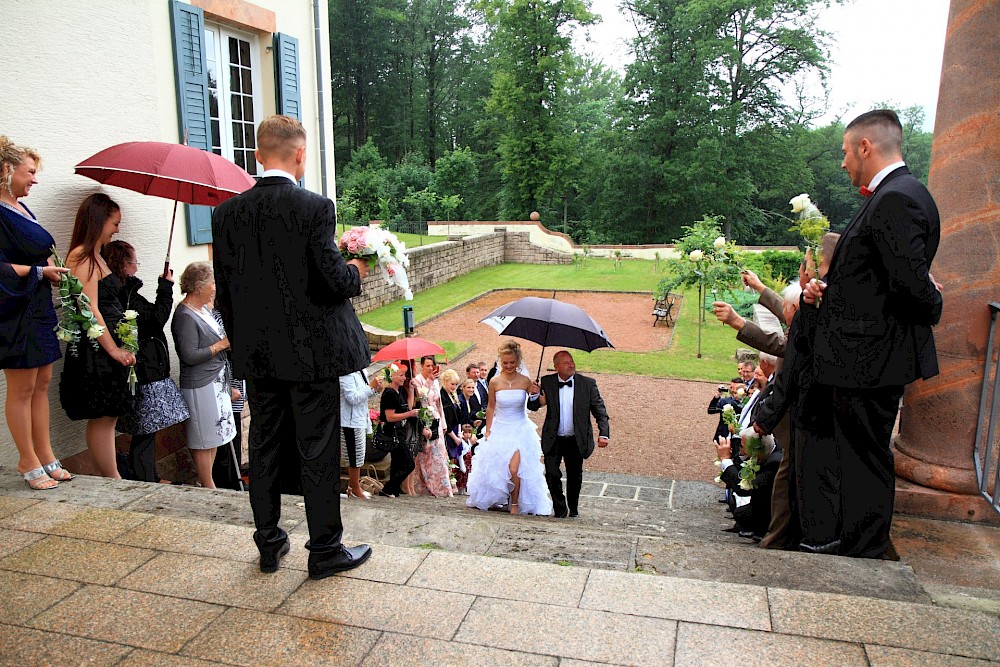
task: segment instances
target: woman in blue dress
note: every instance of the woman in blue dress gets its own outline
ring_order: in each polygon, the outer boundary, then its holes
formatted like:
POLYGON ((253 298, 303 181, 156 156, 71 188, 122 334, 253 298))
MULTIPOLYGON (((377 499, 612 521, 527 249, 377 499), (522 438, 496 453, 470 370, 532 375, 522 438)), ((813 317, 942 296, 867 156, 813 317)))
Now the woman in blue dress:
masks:
POLYGON ((36 179, 41 160, 36 150, 15 145, 6 136, 0 136, 0 367, 4 372, 7 389, 5 412, 7 424, 19 454, 18 471, 31 489, 51 489, 73 478, 61 465, 52 451, 50 439, 48 390, 54 363, 61 355, 55 333, 56 317, 52 301, 52 284, 58 284, 64 269, 53 266, 50 257, 54 241, 51 235, 37 223, 33 214, 19 199, 27 196, 36 179))

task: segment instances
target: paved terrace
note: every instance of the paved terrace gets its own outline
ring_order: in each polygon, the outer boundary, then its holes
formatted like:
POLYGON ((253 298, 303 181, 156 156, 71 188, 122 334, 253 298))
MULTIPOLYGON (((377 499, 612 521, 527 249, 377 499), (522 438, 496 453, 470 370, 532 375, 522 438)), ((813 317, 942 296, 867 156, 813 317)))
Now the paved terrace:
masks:
POLYGON ((593 664, 692 665, 986 665, 1000 662, 1000 568, 996 559, 1000 530, 897 516, 894 539, 902 561, 866 561, 761 550, 727 532, 716 488, 709 484, 609 475, 588 475, 578 521, 475 512, 456 500, 424 498, 343 502, 347 542, 372 542, 375 556, 358 570, 317 582, 307 580, 303 508, 288 497, 283 514, 294 547, 276 575, 259 573, 247 499, 240 493, 82 477, 54 491, 31 492, 11 469, 0 472, 0 663, 22 665, 461 665, 468 664, 581 666, 593 664))

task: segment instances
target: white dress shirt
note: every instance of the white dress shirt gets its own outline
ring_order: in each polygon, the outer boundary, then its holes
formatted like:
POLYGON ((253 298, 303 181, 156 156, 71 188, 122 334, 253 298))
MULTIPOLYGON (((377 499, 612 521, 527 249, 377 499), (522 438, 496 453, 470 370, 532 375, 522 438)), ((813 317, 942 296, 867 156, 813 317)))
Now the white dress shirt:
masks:
POLYGON ((886 176, 893 171, 906 165, 903 161, 897 161, 885 167, 875 175, 867 186, 868 190, 873 191, 877 188, 886 176))
POLYGON ((293 175, 280 169, 268 169, 261 174, 261 178, 274 177, 284 177, 290 180, 294 184, 298 185, 298 182, 293 175))
MULTIPOLYGON (((558 395, 560 410, 560 415, 559 424, 557 432, 557 436, 571 436, 575 435, 573 423, 573 410, 575 382, 572 386, 563 386, 558 388, 558 395)), ((574 376, 572 376, 565 381, 569 382, 573 382, 574 376)), ((557 382, 562 382, 561 378, 556 375, 557 382)))

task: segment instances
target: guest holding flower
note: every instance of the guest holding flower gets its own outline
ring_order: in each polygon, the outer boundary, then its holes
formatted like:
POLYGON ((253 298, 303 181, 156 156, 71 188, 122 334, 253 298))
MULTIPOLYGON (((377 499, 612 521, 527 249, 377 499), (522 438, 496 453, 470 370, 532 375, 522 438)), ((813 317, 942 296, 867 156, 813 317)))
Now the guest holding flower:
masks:
POLYGON ((7 388, 5 411, 7 425, 19 454, 18 471, 31 489, 45 490, 57 487, 60 481, 70 481, 74 477, 64 470, 52 451, 49 426, 50 420, 48 393, 54 361, 61 356, 54 329, 57 321, 52 301, 51 284, 58 284, 65 269, 53 266, 50 257, 54 240, 20 199, 26 197, 33 185, 37 183, 36 174, 41 165, 41 157, 33 149, 17 146, 4 136, 0 136, 0 351, 0 366, 4 371, 7 388))
POLYGON ((464 455, 461 427, 461 414, 457 390, 460 383, 460 379, 456 371, 451 368, 442 373, 440 381, 442 387, 440 393, 446 446, 451 467, 455 481, 453 492, 464 491, 466 485, 467 473, 462 471, 460 461, 464 455))
POLYGON ((171 325, 175 346, 180 362, 180 388, 192 417, 185 423, 187 443, 194 461, 199 483, 206 488, 216 488, 211 472, 218 448, 231 442, 236 434, 232 408, 231 380, 227 361, 230 344, 224 328, 214 316, 211 306, 214 302, 216 291, 212 266, 209 262, 194 262, 185 269, 180 278, 180 289, 186 296, 176 307, 171 325))
POLYGON ((106 244, 100 252, 110 270, 119 280, 120 288, 115 297, 124 308, 135 312, 137 316, 139 346, 136 366, 138 384, 135 405, 118 419, 117 430, 132 436, 128 454, 128 461, 132 479, 157 483, 160 479, 156 471, 155 445, 157 432, 188 419, 190 415, 186 404, 178 388, 170 376, 170 359, 164 328, 173 308, 173 271, 158 276, 155 302, 151 302, 139 293, 144 284, 136 275, 139 267, 135 247, 124 241, 117 240, 106 244))
POLYGON ((385 429, 387 435, 396 442, 396 447, 388 453, 391 457, 389 478, 379 495, 394 498, 404 492, 414 496, 413 488, 407 488, 410 475, 414 470, 414 455, 405 436, 409 431, 421 428, 423 432, 422 437, 429 438, 431 434, 430 429, 422 428, 417 422, 418 410, 410 408, 406 397, 408 392, 406 388, 408 368, 402 362, 389 365, 389 382, 382 393, 380 404, 380 428, 385 429))
POLYGON ((95 193, 84 199, 77 213, 66 263, 72 274, 78 277, 90 302, 95 319, 102 329, 97 348, 83 341, 66 357, 59 387, 61 404, 68 417, 73 420, 87 420, 86 433, 87 446, 100 474, 105 477, 120 478, 115 447, 115 429, 118 417, 131 411, 134 399, 128 384, 129 368, 137 363, 135 355, 123 347, 115 326, 124 319, 125 306, 118 299, 122 286, 119 277, 113 273, 100 253, 118 231, 122 218, 119 205, 104 193, 95 193))
POLYGON ((433 356, 421 357, 421 373, 412 379, 416 398, 425 412, 426 418, 425 425, 431 430, 431 436, 414 460, 416 464, 414 486, 418 494, 452 497, 449 469, 442 416, 441 387, 437 377, 438 367, 433 356))

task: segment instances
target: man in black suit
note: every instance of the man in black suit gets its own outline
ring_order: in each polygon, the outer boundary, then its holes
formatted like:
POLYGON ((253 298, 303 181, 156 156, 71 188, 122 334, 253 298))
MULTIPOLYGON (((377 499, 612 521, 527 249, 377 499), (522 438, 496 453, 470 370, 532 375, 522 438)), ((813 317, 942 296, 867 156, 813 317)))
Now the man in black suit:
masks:
POLYGON ((263 177, 252 189, 221 204, 213 214, 214 260, 218 305, 230 336, 235 374, 248 380, 248 398, 253 416, 250 434, 250 499, 256 527, 254 538, 260 552, 260 570, 273 573, 289 548, 287 534, 279 525, 282 468, 290 467, 282 459, 298 459, 309 530, 309 577, 317 579, 361 565, 372 553, 367 544, 345 549, 341 542, 343 530, 340 513, 339 377, 365 368, 369 362, 368 343, 349 298, 358 295, 368 268, 364 260, 345 261, 337 247, 336 220, 333 202, 297 186, 305 171, 305 131, 300 122, 287 116, 272 116, 259 124, 256 157, 264 167, 263 177))
POLYGON ((867 199, 847 226, 832 257, 825 284, 812 282, 803 295, 810 308, 822 297, 812 350, 816 382, 829 402, 811 408, 833 410, 833 434, 841 453, 841 542, 824 549, 849 556, 879 558, 888 551, 895 482, 890 440, 904 386, 918 378, 928 379, 939 372, 931 327, 941 319, 942 295, 929 270, 940 240, 940 216, 930 193, 907 169, 901 158, 901 124, 893 110, 877 110, 860 115, 845 128, 842 166, 867 199))
MULTIPOLYGON (((758 543, 767 532, 771 519, 771 500, 774 484, 783 454, 772 438, 767 438, 767 442, 762 442, 763 450, 756 456, 759 468, 749 489, 743 488, 741 484, 740 472, 748 454, 741 441, 740 460, 732 458, 732 438, 722 436, 715 442, 721 469, 720 477, 732 494, 751 497, 749 504, 733 508, 733 515, 741 536, 751 537, 758 543)), ((742 435, 750 437, 745 430, 742 435)))
POLYGON ((542 429, 541 442, 546 472, 546 479, 553 502, 555 517, 561 518, 578 516, 578 504, 582 483, 583 460, 592 455, 595 445, 590 414, 597 420, 599 435, 596 446, 606 447, 610 441, 609 420, 604 403, 594 379, 576 373, 574 360, 568 351, 563 350, 554 355, 553 362, 556 373, 541 377, 541 386, 533 384, 527 408, 534 411, 543 406, 548 405, 542 429), (565 459, 567 483, 565 498, 562 489, 560 462, 565 459))

